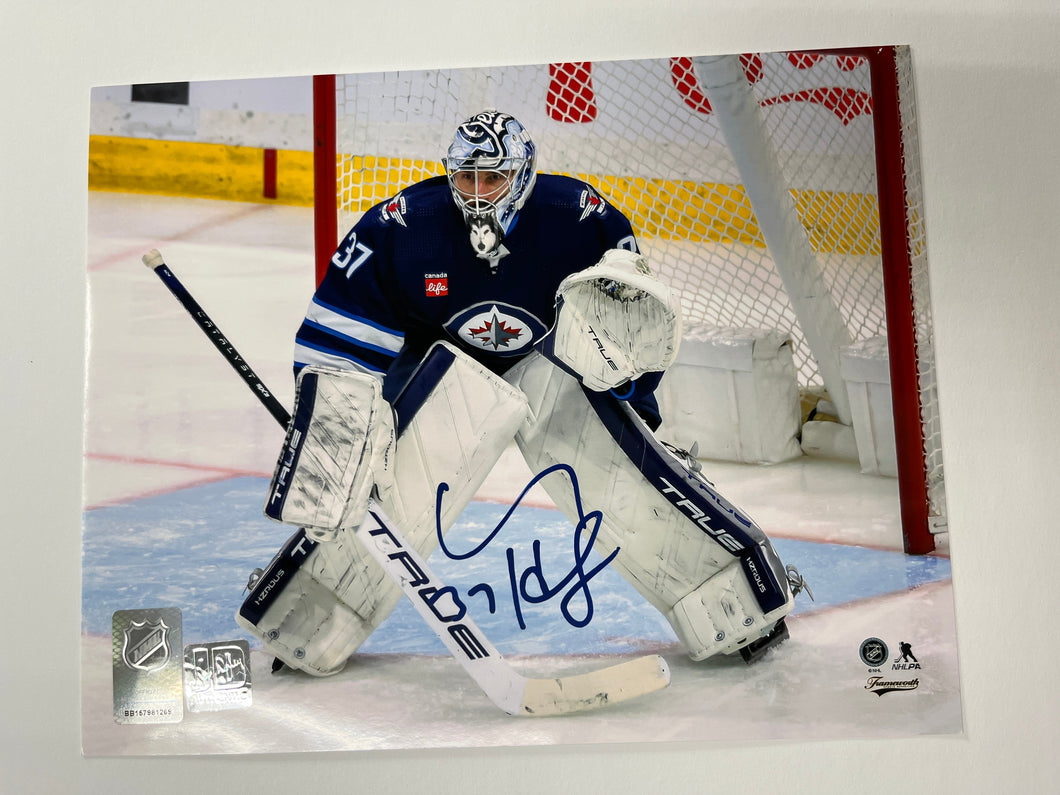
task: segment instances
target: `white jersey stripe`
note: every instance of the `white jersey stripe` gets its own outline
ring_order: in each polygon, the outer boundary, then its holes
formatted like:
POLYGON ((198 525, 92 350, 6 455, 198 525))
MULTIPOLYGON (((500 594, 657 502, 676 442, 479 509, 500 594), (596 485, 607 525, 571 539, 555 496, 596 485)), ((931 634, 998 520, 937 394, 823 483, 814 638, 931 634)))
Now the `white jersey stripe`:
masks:
POLYGON ((298 369, 308 365, 318 365, 337 369, 358 371, 380 376, 384 372, 371 367, 364 363, 356 361, 346 357, 301 344, 296 344, 294 355, 294 365, 298 369))
POLYGON ((386 352, 399 353, 403 344, 403 335, 346 314, 341 313, 314 299, 306 313, 306 321, 352 342, 386 352))

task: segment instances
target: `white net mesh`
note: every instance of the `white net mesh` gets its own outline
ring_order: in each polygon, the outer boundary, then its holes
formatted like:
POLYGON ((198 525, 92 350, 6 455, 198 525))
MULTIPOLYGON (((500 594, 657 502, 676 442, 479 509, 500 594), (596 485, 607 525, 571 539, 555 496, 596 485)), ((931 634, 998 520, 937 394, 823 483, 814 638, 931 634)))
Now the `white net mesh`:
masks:
MULTIPOLYGON (((337 133, 341 174, 339 230, 342 235, 360 213, 411 182, 442 173, 439 160, 457 124, 484 107, 497 107, 519 117, 538 143, 540 171, 578 175, 592 184, 630 217, 645 252, 663 277, 682 294, 685 319, 723 326, 785 329, 793 333, 801 382, 819 383, 815 364, 754 221, 754 215, 708 102, 698 90, 690 58, 350 75, 338 79, 337 133)), ((876 208, 871 116, 866 111, 868 67, 857 61, 769 54, 745 59, 792 191, 832 293, 855 340, 885 331, 876 208)))
MULTIPOLYGON (((490 106, 516 115, 537 143, 539 171, 577 175, 592 184, 630 218, 643 250, 663 278, 680 294, 685 322, 737 328, 779 329, 792 335, 799 380, 804 387, 820 386, 822 377, 757 225, 734 162, 688 57, 649 60, 433 70, 338 76, 336 80, 340 237, 363 211, 413 182, 442 173, 440 159, 458 123, 490 106)), ((858 56, 773 53, 741 56, 741 66, 755 93, 789 190, 827 286, 854 342, 886 334, 869 63, 858 56)), ((903 112, 907 139, 906 160, 916 293, 915 304, 928 469, 935 515, 941 515, 941 455, 933 363, 911 73, 905 50, 903 112)))

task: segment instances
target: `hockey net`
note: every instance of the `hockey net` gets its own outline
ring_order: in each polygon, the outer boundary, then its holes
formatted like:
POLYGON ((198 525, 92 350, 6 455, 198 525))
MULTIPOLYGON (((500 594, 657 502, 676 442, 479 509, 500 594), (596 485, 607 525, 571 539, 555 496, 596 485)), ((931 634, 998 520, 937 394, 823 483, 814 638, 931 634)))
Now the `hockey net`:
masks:
POLYGON ((317 159, 317 274, 320 279, 336 244, 362 212, 412 183, 442 173, 440 158, 457 124, 478 110, 495 106, 520 118, 538 145, 538 171, 575 175, 590 183, 630 218, 642 248, 662 277, 680 293, 685 321, 732 328, 766 328, 790 331, 801 388, 846 394, 826 369, 843 344, 880 337, 887 339, 896 428, 899 481, 907 552, 924 553, 934 548, 934 533, 945 531, 945 508, 911 63, 906 47, 822 52, 731 55, 719 68, 749 94, 767 153, 738 153, 728 146, 716 94, 702 76, 719 67, 708 59, 674 58, 321 76, 314 82, 317 159), (817 328, 792 293, 791 263, 807 260, 828 293, 834 321, 817 328), (794 210, 796 232, 779 222, 786 240, 770 234, 766 218, 773 212, 759 202, 794 210), (746 172, 764 159, 776 167, 754 177, 746 172))

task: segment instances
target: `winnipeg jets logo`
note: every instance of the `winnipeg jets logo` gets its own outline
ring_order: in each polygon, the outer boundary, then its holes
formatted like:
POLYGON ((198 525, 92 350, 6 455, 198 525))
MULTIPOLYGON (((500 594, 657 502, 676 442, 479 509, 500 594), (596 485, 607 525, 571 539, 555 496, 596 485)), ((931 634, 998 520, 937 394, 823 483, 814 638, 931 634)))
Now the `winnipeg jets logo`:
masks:
POLYGON ((579 205, 582 211, 579 221, 583 221, 594 213, 602 216, 607 213, 607 204, 599 194, 591 188, 582 191, 579 201, 579 205))
POLYGON ((406 200, 400 192, 392 198, 383 203, 380 209, 381 216, 381 220, 385 223, 392 220, 404 227, 408 228, 404 216, 406 212, 406 200))
POLYGON ((501 303, 477 304, 453 317, 445 326, 449 333, 463 343, 476 349, 500 356, 510 356, 525 352, 534 341, 544 335, 546 328, 540 320, 524 310, 501 303))
POLYGON ((517 326, 510 325, 506 319, 499 316, 495 307, 491 316, 480 325, 467 330, 470 338, 479 343, 484 347, 491 348, 495 351, 501 348, 507 348, 525 334, 525 330, 517 326))

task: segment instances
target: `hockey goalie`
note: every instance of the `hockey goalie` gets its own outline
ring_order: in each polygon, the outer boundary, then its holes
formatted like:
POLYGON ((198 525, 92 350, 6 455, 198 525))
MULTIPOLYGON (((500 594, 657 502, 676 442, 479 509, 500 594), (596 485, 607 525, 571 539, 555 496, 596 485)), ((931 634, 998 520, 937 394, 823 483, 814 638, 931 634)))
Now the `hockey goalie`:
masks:
POLYGON ((790 576, 763 531, 699 474, 697 462, 655 439, 660 418, 653 391, 678 352, 681 324, 676 300, 640 253, 630 222, 587 183, 568 177, 536 173, 536 148, 529 134, 513 116, 493 110, 476 114, 458 127, 443 160, 445 175, 413 185, 365 213, 339 246, 295 336, 296 403, 266 500, 266 516, 298 528, 265 570, 257 570, 236 619, 282 663, 320 677, 334 674, 392 611, 402 594, 352 534, 375 499, 420 554, 427 557, 460 515, 502 454, 515 442, 533 473, 561 464, 576 473, 578 482, 553 474, 540 481, 574 526, 587 508, 605 517, 595 547, 669 623, 693 660, 738 653, 749 661, 788 636, 783 619, 794 607, 790 576))

